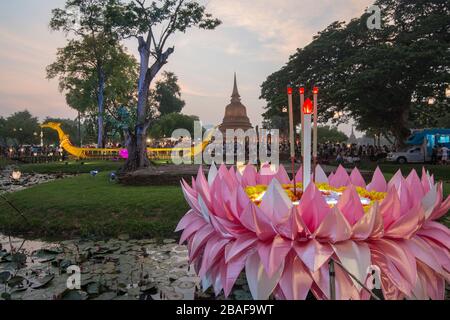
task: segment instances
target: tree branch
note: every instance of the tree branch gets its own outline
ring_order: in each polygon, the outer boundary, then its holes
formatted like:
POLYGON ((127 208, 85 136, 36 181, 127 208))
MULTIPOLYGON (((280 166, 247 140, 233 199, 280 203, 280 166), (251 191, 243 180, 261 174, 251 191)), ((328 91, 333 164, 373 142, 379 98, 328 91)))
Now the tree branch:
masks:
POLYGON ((170 22, 167 27, 161 35, 160 40, 158 46, 158 48, 162 51, 166 42, 168 38, 172 33, 176 22, 178 17, 178 14, 185 0, 180 0, 180 1, 173 14, 170 22))

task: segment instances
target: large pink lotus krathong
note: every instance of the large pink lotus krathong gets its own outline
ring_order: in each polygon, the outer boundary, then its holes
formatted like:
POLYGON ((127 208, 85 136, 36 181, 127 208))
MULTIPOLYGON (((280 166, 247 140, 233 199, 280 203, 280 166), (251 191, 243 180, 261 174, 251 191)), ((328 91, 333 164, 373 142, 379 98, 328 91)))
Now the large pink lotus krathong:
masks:
MULTIPOLYGON (((244 269, 249 288, 254 299, 267 299, 272 295, 277 299, 305 299, 309 291, 318 299, 330 299, 329 259, 339 262, 347 271, 335 264, 335 299, 370 299, 370 294, 348 275, 347 270, 364 285, 370 276, 367 271, 376 266, 380 271, 381 287, 384 299, 444 299, 445 281, 449 281, 450 261, 450 230, 435 220, 446 214, 450 207, 450 196, 443 200, 443 183, 435 183, 433 178, 424 169, 420 178, 414 169, 405 179, 399 170, 388 183, 378 168, 367 187, 358 169, 354 169, 350 175, 340 166, 335 173, 327 177, 321 168, 317 167, 316 182, 326 183, 335 188, 347 186, 336 204, 331 207, 315 184, 311 183, 304 192, 298 204, 292 202, 281 185, 292 183, 283 166, 275 173, 264 165, 258 173, 254 166, 246 166, 242 173, 232 167, 228 169, 223 164, 218 170, 213 164, 206 178, 201 167, 196 178, 192 178, 192 187, 183 180, 182 187, 186 200, 191 208, 179 223, 176 230, 182 231, 180 243, 187 242, 190 260, 202 282, 204 290, 212 285, 217 296, 223 291, 228 297, 237 278, 244 269), (386 192, 383 200, 373 202, 368 210, 364 210, 357 187, 370 191, 386 192), (246 187, 266 184, 267 188, 259 203, 250 200, 246 187)), ((301 181, 301 169, 296 176, 296 181, 301 181)))

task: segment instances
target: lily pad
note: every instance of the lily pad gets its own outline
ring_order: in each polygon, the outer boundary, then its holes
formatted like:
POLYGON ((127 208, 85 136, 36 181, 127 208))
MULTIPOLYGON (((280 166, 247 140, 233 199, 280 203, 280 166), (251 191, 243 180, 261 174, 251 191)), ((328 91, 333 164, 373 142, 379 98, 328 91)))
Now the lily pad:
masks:
POLYGON ((87 293, 83 291, 77 290, 67 290, 65 291, 64 291, 61 297, 61 300, 86 300, 88 297, 87 293))
POLYGON ((11 277, 13 275, 8 271, 2 271, 4 272, 0 272, 0 284, 6 284, 11 277))
POLYGON ((34 289, 40 289, 44 287, 48 284, 53 280, 55 276, 53 275, 48 275, 44 277, 32 280, 32 283, 31 288, 34 289))

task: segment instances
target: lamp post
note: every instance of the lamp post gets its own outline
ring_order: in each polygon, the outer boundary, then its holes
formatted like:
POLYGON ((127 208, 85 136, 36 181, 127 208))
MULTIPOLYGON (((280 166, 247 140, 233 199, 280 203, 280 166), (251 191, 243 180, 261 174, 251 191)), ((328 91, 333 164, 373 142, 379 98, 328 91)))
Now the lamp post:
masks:
POLYGON ((300 87, 299 89, 300 99, 300 105, 301 123, 301 148, 302 164, 304 161, 303 157, 304 155, 303 139, 304 125, 304 115, 303 111, 304 97, 305 90, 304 87, 300 87))
POLYGON ((313 130, 313 181, 315 181, 315 171, 317 163, 317 157, 318 137, 318 133, 317 129, 318 121, 318 98, 319 88, 314 86, 313 91, 313 115, 314 119, 313 130))
POLYGON ((303 160, 304 158, 303 167, 303 191, 305 191, 311 181, 311 115, 313 112, 313 104, 309 98, 305 100, 303 105, 304 121, 303 147, 304 149, 303 160))
POLYGON ((294 184, 294 195, 296 195, 296 191, 295 170, 295 146, 294 131, 293 112, 293 108, 292 95, 293 91, 292 87, 288 87, 287 90, 288 98, 289 120, 289 131, 290 151, 291 165, 292 173, 294 184))

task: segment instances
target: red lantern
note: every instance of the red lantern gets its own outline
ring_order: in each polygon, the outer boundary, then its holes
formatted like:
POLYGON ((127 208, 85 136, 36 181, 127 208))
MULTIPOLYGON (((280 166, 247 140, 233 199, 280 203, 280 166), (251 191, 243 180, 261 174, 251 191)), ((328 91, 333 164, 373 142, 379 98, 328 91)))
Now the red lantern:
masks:
POLYGON ((307 98, 304 103, 303 106, 303 113, 306 114, 311 114, 313 111, 313 106, 312 101, 308 98, 307 98))
POLYGON ((305 90, 304 87, 300 87, 299 90, 300 94, 304 94, 305 90))
POLYGON ((291 87, 289 87, 287 88, 287 92, 290 96, 291 95, 293 91, 291 87))
POLYGON ((318 87, 314 87, 313 90, 313 94, 318 94, 319 90, 319 88, 318 87))

